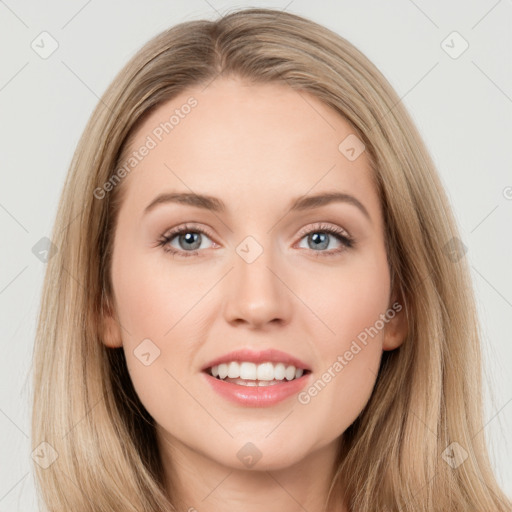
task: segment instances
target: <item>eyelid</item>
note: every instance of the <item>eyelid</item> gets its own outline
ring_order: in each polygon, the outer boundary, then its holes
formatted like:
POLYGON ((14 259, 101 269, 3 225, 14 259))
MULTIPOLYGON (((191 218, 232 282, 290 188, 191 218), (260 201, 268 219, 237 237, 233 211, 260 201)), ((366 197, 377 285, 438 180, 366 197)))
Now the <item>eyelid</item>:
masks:
POLYGON ((175 234, 185 231, 191 231, 198 232, 206 234, 210 238, 215 238, 211 230, 203 224, 197 224, 193 222, 186 222, 188 223, 181 224, 173 228, 169 229, 163 233, 162 238, 167 238, 175 234))
MULTIPOLYGON (((335 256, 351 248, 355 245, 355 239, 349 234, 347 230, 337 225, 320 221, 304 227, 300 231, 296 236, 299 238, 298 243, 306 236, 315 232, 322 232, 327 233, 336 238, 343 246, 344 248, 326 251, 312 251, 318 257, 326 256, 324 257, 335 256)), ((169 229, 159 238, 158 245, 163 247, 164 250, 174 256, 185 257, 201 255, 205 250, 197 249, 193 251, 184 251, 170 247, 170 241, 177 235, 188 232, 197 232, 205 235, 212 240, 214 244, 219 245, 214 241, 215 237, 211 234, 211 229, 203 224, 200 225, 193 222, 189 222, 169 229)))
MULTIPOLYGON (((297 236, 301 238, 316 229, 318 231, 331 229, 344 235, 348 239, 352 240, 352 237, 348 231, 340 226, 322 221, 317 222, 303 227, 299 232, 297 236)), ((186 230, 202 232, 210 238, 215 238, 210 228, 202 224, 191 222, 189 222, 169 229, 163 233, 162 238, 166 238, 172 235, 186 230)))
POLYGON ((215 238, 212 234, 210 228, 204 226, 204 224, 200 225, 193 222, 187 222, 187 223, 176 226, 164 232, 158 240, 158 246, 161 246, 165 252, 172 254, 173 256, 184 257, 200 255, 206 251, 197 249, 193 251, 185 251, 173 248, 170 244, 171 240, 182 233, 191 232, 197 232, 205 235, 212 240, 214 245, 220 245, 215 242, 215 238))
POLYGON ((318 231, 331 230, 343 235, 348 239, 352 240, 352 237, 347 230, 337 225, 322 221, 317 222, 302 228, 298 235, 302 238, 304 236, 316 230, 318 231))
POLYGON ((326 251, 316 251, 312 250, 308 251, 313 253, 315 257, 323 257, 327 258, 331 257, 335 257, 355 247, 356 245, 356 241, 347 230, 336 224, 332 224, 324 221, 319 221, 303 228, 298 236, 299 239, 298 244, 304 237, 316 232, 327 233, 338 240, 342 247, 337 249, 333 249, 326 251))

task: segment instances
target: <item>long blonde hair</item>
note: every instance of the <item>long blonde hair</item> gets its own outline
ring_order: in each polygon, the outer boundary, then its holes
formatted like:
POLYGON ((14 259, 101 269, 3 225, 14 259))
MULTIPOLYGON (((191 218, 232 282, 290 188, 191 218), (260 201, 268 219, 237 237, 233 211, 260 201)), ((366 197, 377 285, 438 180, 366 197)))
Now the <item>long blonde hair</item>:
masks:
POLYGON ((134 132, 149 112, 194 84, 207 84, 220 75, 241 77, 253 82, 279 82, 312 94, 344 116, 365 145, 382 205, 392 283, 400 296, 408 319, 408 334, 401 348, 384 353, 373 394, 359 417, 341 436, 336 469, 327 502, 334 506, 343 485, 345 501, 353 511, 511 511, 511 503, 497 485, 487 454, 482 418, 480 332, 467 262, 457 245, 459 237, 456 223, 433 163, 413 123, 395 92, 377 68, 347 40, 314 22, 289 13, 265 9, 249 9, 232 12, 216 21, 189 21, 170 28, 149 41, 119 73, 97 105, 77 146, 60 199, 52 240, 57 249, 47 263, 34 351, 33 448, 44 442, 48 460, 56 458, 47 468, 34 463, 37 487, 45 506, 52 511, 172 511, 173 489, 165 489, 153 420, 140 402, 130 380, 122 348, 111 349, 102 344, 102 317, 112 308, 111 261, 113 232, 124 189, 122 181, 100 199, 94 191, 111 180, 126 155, 134 132))

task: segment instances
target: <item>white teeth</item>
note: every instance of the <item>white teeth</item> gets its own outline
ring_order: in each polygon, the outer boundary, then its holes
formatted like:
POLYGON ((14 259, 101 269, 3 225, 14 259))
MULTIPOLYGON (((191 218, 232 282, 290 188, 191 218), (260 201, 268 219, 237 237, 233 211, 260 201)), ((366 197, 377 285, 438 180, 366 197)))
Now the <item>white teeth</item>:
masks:
POLYGON ((228 373, 228 365, 224 363, 219 365, 218 366, 218 375, 220 379, 223 379, 227 377, 228 373))
POLYGON ((258 365, 257 370, 257 379, 261 381, 270 381, 274 380, 274 367, 272 363, 269 362, 258 365))
POLYGON ((283 363, 279 363, 275 365, 274 370, 275 379, 278 380, 283 380, 285 376, 285 371, 286 369, 284 364, 283 363))
POLYGON ((239 375, 239 371, 238 364, 235 362, 230 362, 228 366, 228 372, 227 376, 230 378, 237 378, 239 375))
POLYGON ((291 380, 295 378, 295 376, 296 368, 293 366, 288 366, 285 371, 285 376, 287 380, 291 380))
POLYGON ((237 378, 239 377, 243 379, 250 380, 255 380, 257 375, 256 368, 256 364, 251 362, 242 362, 239 366, 237 362, 232 362, 231 365, 235 365, 239 367, 238 374, 232 378, 237 378))
MULTIPOLYGON (((258 365, 252 362, 240 362, 233 361, 228 363, 223 363, 212 367, 211 372, 213 376, 222 379, 228 378, 233 379, 243 379, 249 381, 281 381, 285 379, 289 381, 302 376, 305 371, 292 365, 287 366, 282 363, 265 362, 258 365)), ((248 382, 247 385, 258 385, 257 383, 253 384, 248 382)))

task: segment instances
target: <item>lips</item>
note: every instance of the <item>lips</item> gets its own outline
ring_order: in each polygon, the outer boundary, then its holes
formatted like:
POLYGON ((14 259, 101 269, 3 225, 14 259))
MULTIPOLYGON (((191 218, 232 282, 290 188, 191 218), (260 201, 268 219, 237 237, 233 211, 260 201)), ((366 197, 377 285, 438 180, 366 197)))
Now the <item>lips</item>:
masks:
POLYGON ((262 407, 272 407, 286 400, 290 400, 300 392, 312 379, 312 374, 308 372, 299 378, 288 381, 281 381, 273 385, 269 385, 264 387, 258 386, 251 387, 223 381, 211 376, 206 372, 202 372, 201 376, 205 381, 206 385, 210 387, 216 394, 229 402, 238 406, 255 408, 262 407))
POLYGON ((258 351, 246 348, 233 351, 210 361, 202 369, 202 371, 206 371, 212 367, 224 363, 228 363, 232 361, 243 362, 253 362, 257 364, 266 362, 283 363, 286 365, 292 365, 300 369, 311 371, 311 368, 305 362, 290 354, 276 349, 269 349, 258 351))

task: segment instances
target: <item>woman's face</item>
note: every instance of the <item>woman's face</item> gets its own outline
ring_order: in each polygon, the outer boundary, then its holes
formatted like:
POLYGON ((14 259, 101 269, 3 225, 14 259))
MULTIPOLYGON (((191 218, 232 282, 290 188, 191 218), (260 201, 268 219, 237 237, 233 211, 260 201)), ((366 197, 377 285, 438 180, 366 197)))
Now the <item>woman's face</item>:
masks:
POLYGON ((117 321, 111 319, 104 342, 111 347, 123 346, 130 375, 140 400, 157 423, 157 432, 165 450, 187 451, 230 468, 278 469, 288 467, 333 444, 360 413, 371 395, 383 350, 397 348, 403 337, 403 316, 390 293, 390 278, 386 256, 382 213, 364 147, 347 122, 313 96, 279 84, 250 85, 237 79, 217 79, 207 87, 193 87, 155 110, 140 127, 130 149, 137 152, 122 183, 115 185, 127 188, 116 227, 111 271, 117 321), (221 381, 208 373, 211 366, 221 373, 241 371, 242 380, 221 381), (216 365, 225 355, 227 367, 216 365), (240 356, 228 354, 241 350, 247 351, 240 356))

